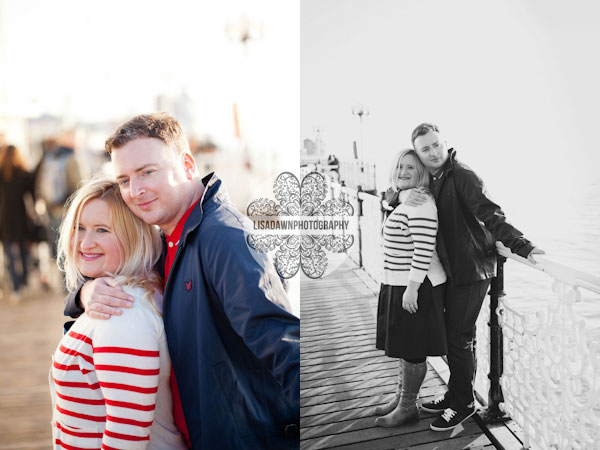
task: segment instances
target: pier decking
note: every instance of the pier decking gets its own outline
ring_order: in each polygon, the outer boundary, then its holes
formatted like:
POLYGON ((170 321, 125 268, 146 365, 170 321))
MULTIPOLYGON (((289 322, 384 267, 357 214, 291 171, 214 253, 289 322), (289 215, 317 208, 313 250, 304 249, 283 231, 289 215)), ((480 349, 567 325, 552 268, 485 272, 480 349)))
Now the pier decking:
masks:
POLYGON ((51 428, 50 424, 52 413, 48 379, 52 355, 62 335, 62 327, 66 318, 62 315, 64 294, 40 290, 28 295, 17 305, 12 305, 5 299, 0 299, 0 450, 14 450, 18 449, 37 450, 45 450, 51 448, 51 428))
MULTIPOLYGON (((301 446, 303 450, 327 448, 344 449, 414 449, 418 450, 491 449, 496 448, 475 421, 470 419, 453 431, 444 433, 431 431, 429 426, 435 417, 421 411, 419 422, 396 428, 375 427, 374 407, 389 400, 395 391, 398 363, 374 348, 377 295, 373 288, 363 281, 361 273, 348 258, 332 274, 317 280, 303 280, 301 286, 301 446)), ((447 389, 442 379, 430 366, 419 397, 426 402, 442 394, 447 389)))

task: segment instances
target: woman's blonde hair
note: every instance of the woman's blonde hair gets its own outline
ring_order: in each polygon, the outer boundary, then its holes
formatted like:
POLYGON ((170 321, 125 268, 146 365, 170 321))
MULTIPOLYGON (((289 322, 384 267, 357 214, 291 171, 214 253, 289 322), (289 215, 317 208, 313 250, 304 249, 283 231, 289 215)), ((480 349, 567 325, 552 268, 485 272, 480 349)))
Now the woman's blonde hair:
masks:
POLYGON ((417 180, 417 187, 422 187, 429 188, 429 174, 420 160, 415 150, 413 149, 405 149, 396 154, 393 160, 392 167, 390 174, 390 184, 397 190, 399 189, 398 182, 398 178, 401 160, 406 156, 409 155, 413 155, 416 162, 417 180))
POLYGON ((147 224, 131 212, 121 196, 118 184, 109 178, 98 177, 85 182, 67 201, 68 208, 60 228, 57 249, 58 266, 65 274, 66 288, 73 293, 85 279, 76 264, 77 248, 71 244, 77 241, 80 217, 84 206, 90 201, 96 199, 103 200, 109 207, 109 224, 120 245, 119 249, 121 262, 115 273, 109 275, 118 276, 118 280, 124 284, 143 287, 150 299, 156 288, 161 291, 161 278, 153 269, 161 254, 162 246, 159 231, 152 225, 147 224))

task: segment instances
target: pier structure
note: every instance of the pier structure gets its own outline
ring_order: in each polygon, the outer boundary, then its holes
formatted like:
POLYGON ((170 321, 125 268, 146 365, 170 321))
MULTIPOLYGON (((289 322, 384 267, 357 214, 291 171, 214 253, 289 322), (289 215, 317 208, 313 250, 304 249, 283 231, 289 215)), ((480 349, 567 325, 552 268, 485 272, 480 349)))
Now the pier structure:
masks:
MULTIPOLYGON (((600 311, 600 278, 578 271, 554 261, 549 257, 536 255, 536 265, 519 257, 498 242, 498 270, 477 322, 476 352, 477 356, 476 396, 481 412, 476 420, 497 448, 521 448, 562 450, 600 448, 600 327, 596 326, 600 311), (508 259, 511 263, 507 270, 519 269, 535 280, 535 298, 527 299, 526 304, 514 301, 510 285, 505 285, 505 264, 508 259)), ((348 280, 369 279, 376 286, 380 276, 383 258, 379 236, 382 223, 381 194, 374 191, 365 192, 361 186, 346 187, 343 178, 340 183, 331 180, 329 196, 343 199, 352 204, 358 216, 356 228, 348 231, 354 235, 355 245, 346 252, 349 259, 353 261, 355 276, 341 277, 328 293, 323 292, 323 302, 342 288, 348 280)), ((302 286, 303 311, 308 308, 311 288, 305 285, 318 282, 306 281, 302 286)), ((442 380, 447 367, 441 358, 429 358, 442 380)), ((373 448, 413 448, 400 437, 393 445, 373 448)), ((312 332, 310 325, 312 314, 303 317, 303 331, 312 332)), ((389 388, 372 392, 392 396, 395 386, 390 382, 389 388)), ((307 429, 302 435, 303 441, 310 438, 312 432, 307 429)), ((328 329, 327 321, 321 320, 321 328, 328 329)), ((347 430, 357 425, 346 423, 347 430)), ((414 448, 454 448, 450 447, 421 447, 414 448)), ((351 351, 346 347, 347 361, 351 351)), ((370 301, 356 298, 355 302, 370 301)))

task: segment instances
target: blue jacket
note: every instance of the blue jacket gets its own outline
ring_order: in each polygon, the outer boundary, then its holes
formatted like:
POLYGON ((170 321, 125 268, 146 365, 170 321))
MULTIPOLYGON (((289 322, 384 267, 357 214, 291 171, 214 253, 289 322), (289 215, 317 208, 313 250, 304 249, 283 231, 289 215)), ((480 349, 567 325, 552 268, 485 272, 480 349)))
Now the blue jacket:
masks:
POLYGON ((286 294, 271 260, 265 255, 251 251, 246 242, 248 219, 235 209, 217 177, 212 174, 203 179, 205 190, 203 197, 187 219, 164 292, 163 316, 171 360, 176 376, 186 422, 194 449, 298 449, 300 342, 300 320, 291 313, 286 294))

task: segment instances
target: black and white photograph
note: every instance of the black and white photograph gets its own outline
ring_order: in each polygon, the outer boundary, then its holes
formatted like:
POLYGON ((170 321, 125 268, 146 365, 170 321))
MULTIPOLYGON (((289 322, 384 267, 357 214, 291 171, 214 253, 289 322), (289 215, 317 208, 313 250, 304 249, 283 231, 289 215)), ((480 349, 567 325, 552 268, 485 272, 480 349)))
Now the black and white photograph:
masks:
POLYGON ((321 278, 301 280, 301 449, 583 449, 600 448, 600 372, 598 346, 600 335, 600 213, 597 142, 600 63, 600 7, 593 2, 525 1, 303 1, 301 5, 301 164, 303 173, 319 172, 328 178, 330 197, 343 199, 354 207, 356 218, 348 232, 353 245, 330 257, 328 269, 321 278))

